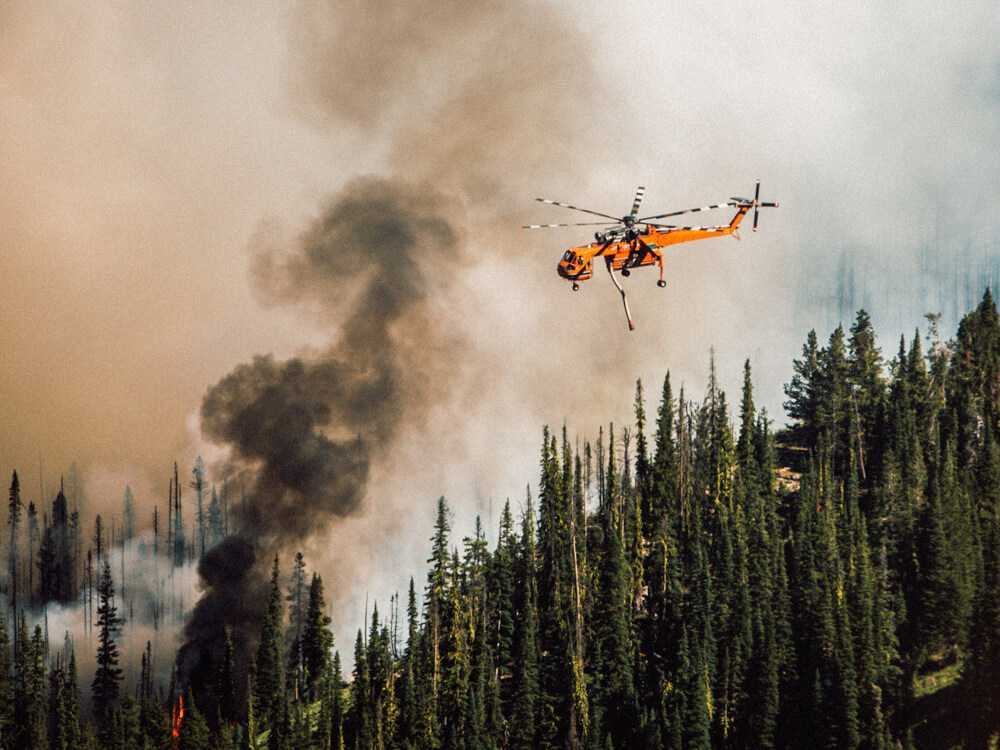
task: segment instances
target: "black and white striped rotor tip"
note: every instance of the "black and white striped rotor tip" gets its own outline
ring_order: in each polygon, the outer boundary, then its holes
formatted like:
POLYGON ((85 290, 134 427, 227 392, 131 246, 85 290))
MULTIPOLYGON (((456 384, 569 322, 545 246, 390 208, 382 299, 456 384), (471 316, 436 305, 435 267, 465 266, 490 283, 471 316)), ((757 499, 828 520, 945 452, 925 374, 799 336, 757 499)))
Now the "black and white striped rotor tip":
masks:
POLYGON ((635 195, 634 201, 631 209, 630 216, 634 218, 636 215, 642 199, 644 195, 645 186, 639 186, 635 195))

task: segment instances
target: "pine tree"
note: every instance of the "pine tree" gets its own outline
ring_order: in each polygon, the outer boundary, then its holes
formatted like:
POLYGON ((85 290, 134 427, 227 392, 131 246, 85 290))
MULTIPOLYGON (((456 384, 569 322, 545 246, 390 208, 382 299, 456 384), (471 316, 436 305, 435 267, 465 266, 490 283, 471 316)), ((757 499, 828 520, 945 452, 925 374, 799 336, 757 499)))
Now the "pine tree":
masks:
MULTIPOLYGON (((669 371, 664 380, 661 402, 658 411, 655 439, 655 454, 651 470, 651 483, 648 513, 644 510, 643 517, 648 529, 655 529, 666 519, 666 523, 675 523, 675 514, 670 512, 675 505, 677 494, 677 470, 678 455, 674 438, 675 418, 673 399, 670 382, 669 371)), ((669 533, 676 533, 677 528, 671 528, 669 533)))
POLYGON ((122 530, 123 540, 127 542, 131 540, 135 535, 135 500, 130 486, 126 484, 125 496, 123 504, 123 525, 122 530))
POLYGON ((504 714, 509 716, 511 701, 511 679, 515 668, 513 650, 516 612, 515 607, 516 569, 518 554, 518 542, 514 528, 509 499, 505 504, 501 517, 496 550, 491 561, 489 590, 493 593, 489 600, 489 637, 494 655, 500 691, 500 698, 504 714))
POLYGON ((273 739, 279 742, 284 712, 283 661, 282 656, 282 622, 283 618, 279 563, 277 555, 273 562, 270 584, 270 592, 267 599, 259 646, 256 657, 256 687, 258 698, 258 714, 265 729, 270 731, 273 739))
MULTIPOLYGON (((27 512, 28 532, 28 560, 32 561, 34 558, 35 543, 40 541, 40 536, 37 510, 34 501, 29 501, 27 512)), ((28 600, 33 606, 35 599, 34 572, 34 565, 28 565, 28 587, 27 594, 28 600)))
POLYGON ((97 668, 92 685, 93 702, 95 714, 99 718, 104 716, 113 705, 119 695, 119 685, 122 680, 122 669, 118 667, 119 655, 116 637, 120 632, 122 622, 114 601, 114 587, 109 563, 105 560, 98 587, 98 635, 97 668))
POLYGON ((614 447, 614 428, 609 431, 608 465, 605 496, 602 503, 603 542, 598 573, 594 618, 595 637, 599 643, 600 661, 597 666, 601 679, 597 700, 601 703, 605 724, 601 729, 610 739, 613 746, 622 747, 630 745, 638 722, 632 658, 630 624, 631 598, 629 588, 629 573, 625 559, 622 538, 620 486, 614 447))
POLYGON ((810 447, 816 446, 820 427, 819 420, 819 404, 821 389, 821 379, 818 342, 815 330, 810 330, 803 348, 801 360, 792 360, 794 374, 790 382, 783 387, 788 400, 783 405, 788 416, 795 421, 794 434, 798 444, 810 447))
POLYGON ((443 605, 439 718, 441 729, 441 747, 445 750, 457 750, 465 746, 469 709, 469 678, 470 668, 467 624, 464 615, 458 581, 457 551, 451 567, 452 582, 445 593, 443 605))
POLYGON ((331 670, 332 676, 329 686, 330 696, 330 750, 344 750, 344 735, 343 731, 344 715, 343 695, 344 685, 342 676, 340 655, 338 651, 334 653, 331 670))
POLYGON ((333 636, 329 629, 331 618, 325 614, 325 605, 322 578, 314 571, 309 588, 308 597, 308 605, 305 615, 302 639, 302 655, 306 676, 307 700, 311 702, 319 699, 325 690, 324 682, 330 665, 330 656, 333 646, 333 636))
MULTIPOLYGON (((537 612, 539 621, 540 685, 542 704, 539 708, 538 742, 545 745, 574 746, 585 730, 581 699, 585 707, 586 690, 577 674, 578 663, 572 616, 576 601, 576 567, 573 557, 575 510, 571 504, 572 476, 568 463, 561 468, 555 438, 544 428, 539 499, 539 575, 537 612)), ((564 436, 565 458, 569 458, 569 449, 564 436)))
POLYGON ((0 606, 0 747, 10 746, 10 741, 15 733, 15 697, 11 679, 13 663, 11 658, 10 639, 7 626, 7 620, 3 608, 0 606))
POLYGON ((22 614, 18 640, 20 648, 15 661, 13 747, 19 750, 47 750, 48 744, 45 685, 46 672, 44 662, 46 647, 41 627, 36 625, 29 640, 27 633, 27 627, 22 614))
POLYGON ((224 525, 223 510, 215 487, 213 485, 208 510, 208 521, 207 528, 208 546, 211 547, 223 540, 225 536, 224 525))
POLYGON ((177 750, 210 750, 208 725, 203 715, 198 709, 191 690, 189 689, 184 698, 185 711, 178 735, 177 750))
POLYGON ((399 710, 399 718, 396 728, 395 745, 402 748, 415 748, 418 736, 417 730, 419 711, 416 689, 416 672, 418 668, 417 658, 419 651, 419 618, 414 581, 411 576, 409 585, 407 611, 407 643, 405 652, 400 662, 396 687, 396 692, 399 710))
POLYGON ((63 725, 63 733, 66 738, 68 748, 82 746, 84 734, 80 726, 80 712, 78 678, 75 652, 70 655, 70 664, 64 689, 63 712, 60 720, 63 725))
POLYGON ((516 577, 520 583, 517 599, 518 616, 516 620, 514 642, 514 660, 515 668, 510 727, 510 747, 514 750, 535 748, 536 716, 540 700, 539 691, 539 661, 537 607, 536 552, 534 530, 534 516, 529 493, 522 522, 522 530, 516 577))
POLYGON ((18 552, 18 539, 22 508, 18 476, 14 470, 10 487, 8 509, 8 523, 10 527, 9 570, 8 574, 10 583, 10 604, 12 611, 17 612, 19 607, 18 594, 19 579, 18 552))
POLYGON ((351 693, 353 700, 348 715, 352 746, 358 750, 368 750, 374 747, 376 734, 373 725, 373 718, 371 708, 371 683, 367 657, 367 650, 362 631, 359 629, 356 637, 354 663, 354 678, 351 693))
POLYGON ((874 329, 867 312, 862 308, 857 314, 849 339, 848 378, 851 389, 851 408, 854 413, 855 436, 858 443, 858 462, 862 475, 866 478, 879 470, 879 457, 884 452, 882 422, 886 390, 881 353, 876 345, 874 329))
POLYGON ((303 556, 300 551, 296 555, 285 600, 288 604, 289 614, 289 630, 285 634, 289 657, 287 684, 290 693, 299 693, 304 687, 304 679, 302 657, 302 640, 306 615, 307 599, 306 568, 303 556))
POLYGON ((234 725, 239 715, 234 653, 234 646, 230 629, 225 629, 222 660, 218 678, 218 711, 221 723, 230 726, 234 725))
POLYGON ((199 556, 204 556, 206 548, 207 515, 204 508, 203 498, 206 468, 204 462, 199 455, 192 470, 192 477, 190 485, 195 491, 197 504, 196 514, 197 536, 199 547, 198 552, 199 556))

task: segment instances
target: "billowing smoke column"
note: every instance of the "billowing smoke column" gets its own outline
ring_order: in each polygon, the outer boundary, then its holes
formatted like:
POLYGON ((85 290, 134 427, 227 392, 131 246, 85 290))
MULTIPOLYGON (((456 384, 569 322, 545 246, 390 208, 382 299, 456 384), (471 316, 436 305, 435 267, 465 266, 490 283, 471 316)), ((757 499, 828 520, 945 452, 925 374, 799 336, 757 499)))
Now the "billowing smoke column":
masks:
POLYGON ((360 510, 372 459, 391 445, 401 426, 433 404, 447 370, 436 363, 445 339, 437 334, 427 306, 428 265, 457 261, 459 244, 448 215, 449 205, 425 189, 375 179, 352 183, 288 253, 269 246, 256 248, 253 266, 259 291, 272 302, 310 305, 327 318, 339 313, 344 321, 333 345, 322 354, 280 362, 266 355, 240 365, 207 392, 201 408, 202 431, 208 439, 231 446, 231 458, 223 470, 248 489, 237 536, 228 539, 202 557, 198 568, 205 590, 184 630, 186 642, 177 656, 181 684, 202 687, 207 708, 213 707, 212 669, 221 657, 226 627, 233 636, 238 672, 244 672, 257 645, 266 597, 268 568, 274 555, 326 527, 331 520, 360 510))
MULTIPOLYGON (((302 234, 291 253, 258 238, 251 266, 259 293, 269 303, 294 306, 335 327, 332 346, 324 353, 280 362, 266 355, 239 366, 207 392, 200 415, 205 437, 232 447, 227 473, 249 489, 238 540, 230 540, 201 561, 205 592, 186 628, 186 642, 178 657, 182 682, 211 688, 210 667, 219 657, 225 627, 232 631, 239 663, 245 664, 258 643, 268 568, 274 555, 361 508, 370 469, 404 430, 438 404, 459 373, 469 376, 456 360, 457 345, 439 322, 430 295, 446 289, 464 260, 456 227, 467 224, 458 207, 472 208, 480 223, 516 227, 507 211, 524 200, 518 181, 573 170, 585 148, 578 128, 590 122, 602 98, 581 38, 547 4, 531 1, 448 0, 442 4, 339 2, 300 5, 290 17, 289 88, 300 115, 319 128, 352 129, 380 146, 407 180, 367 179, 349 185, 318 220, 302 234)), ((522 252, 520 242, 491 242, 491 248, 512 257, 522 252)))

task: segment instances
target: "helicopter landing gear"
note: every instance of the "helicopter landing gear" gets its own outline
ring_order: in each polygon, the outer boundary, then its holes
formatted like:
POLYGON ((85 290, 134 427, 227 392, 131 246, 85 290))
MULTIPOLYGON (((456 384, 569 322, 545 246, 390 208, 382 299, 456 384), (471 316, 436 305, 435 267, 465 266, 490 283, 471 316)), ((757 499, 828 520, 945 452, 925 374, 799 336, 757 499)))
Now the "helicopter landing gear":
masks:
POLYGON ((572 285, 572 289, 574 292, 579 291, 579 284, 575 282, 572 285))
POLYGON ((666 284, 666 282, 662 279, 661 279, 657 281, 657 286, 661 288, 665 288, 666 284))
POLYGON ((622 268, 621 273, 623 277, 628 277, 630 274, 630 270, 627 268, 622 268))

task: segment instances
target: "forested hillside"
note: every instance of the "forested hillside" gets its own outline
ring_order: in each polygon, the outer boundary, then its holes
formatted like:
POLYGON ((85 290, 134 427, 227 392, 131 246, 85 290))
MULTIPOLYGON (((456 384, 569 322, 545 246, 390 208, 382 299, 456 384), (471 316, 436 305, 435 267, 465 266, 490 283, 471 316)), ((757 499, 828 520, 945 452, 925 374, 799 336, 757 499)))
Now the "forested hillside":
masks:
MULTIPOLYGON (((444 497, 439 501, 425 577, 359 629, 353 644, 353 669, 346 671, 330 631, 322 580, 299 554, 286 572, 275 557, 264 623, 251 665, 240 664, 227 630, 209 680, 157 684, 146 649, 138 681, 123 682, 116 639, 122 615, 115 606, 115 575, 99 529, 88 553, 63 491, 41 529, 36 513, 24 541, 17 474, 10 489, 6 620, 0 623, 0 738, 0 747, 217 748, 794 748, 986 748, 1000 730, 1000 335, 1000 317, 989 291, 948 342, 939 339, 935 316, 891 357, 882 354, 867 314, 861 310, 848 331, 837 327, 824 344, 810 331, 785 388, 789 427, 779 429, 755 406, 749 362, 737 406, 718 387, 713 367, 701 401, 674 391, 668 374, 653 397, 637 382, 632 425, 611 425, 592 440, 543 428, 538 477, 525 477, 536 488, 505 506, 492 550, 483 527, 457 540, 444 497), (87 654, 25 625, 21 609, 81 599, 95 602, 98 650, 87 654), (98 665, 92 685, 78 685, 77 665, 85 659, 98 665)), ((224 537, 231 529, 227 506, 198 485, 198 527, 185 537, 177 479, 171 483, 170 539, 141 554, 180 563, 224 537)))

